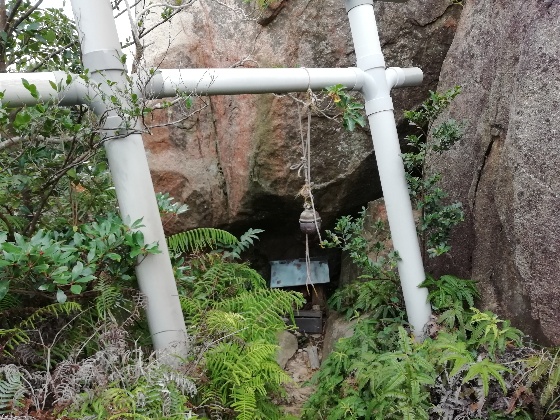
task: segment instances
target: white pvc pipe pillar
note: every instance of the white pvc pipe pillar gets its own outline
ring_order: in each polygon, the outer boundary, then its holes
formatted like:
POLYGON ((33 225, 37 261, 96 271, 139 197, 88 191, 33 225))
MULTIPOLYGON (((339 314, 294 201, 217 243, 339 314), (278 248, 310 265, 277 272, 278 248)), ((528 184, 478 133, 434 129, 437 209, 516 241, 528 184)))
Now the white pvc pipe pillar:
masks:
MULTIPOLYGON (((188 349, 186 329, 168 251, 141 135, 139 130, 132 134, 123 127, 123 120, 116 110, 108 107, 102 95, 98 95, 90 99, 90 104, 96 114, 106 119, 105 128, 107 136, 122 134, 122 138, 106 141, 105 146, 111 172, 117 195, 121 215, 133 221, 142 218, 145 227, 140 229, 143 233, 146 243, 157 242, 162 253, 139 259, 136 272, 140 290, 148 299, 146 312, 150 331, 155 349, 186 357, 188 349)), ((113 16, 110 1, 72 0, 72 5, 79 34, 84 66, 89 69, 93 84, 99 84, 100 90, 109 95, 114 95, 126 105, 128 100, 122 90, 126 85, 126 70, 120 59, 122 54, 113 16), (117 84, 110 87, 108 81, 117 84)))
MULTIPOLYGON (((380 44, 373 6, 373 0, 345 0, 352 33, 357 61, 357 66, 365 72, 366 76, 362 90, 366 102, 365 107, 371 129, 373 142, 388 218, 393 244, 400 257, 398 267, 408 318, 416 337, 421 339, 426 325, 431 315, 431 308, 427 300, 428 290, 418 286, 425 280, 425 276, 405 173, 395 122, 388 78, 396 84, 402 75, 403 80, 408 75, 396 71, 394 76, 388 76, 380 44)), ((412 82, 418 76, 413 73, 408 74, 412 82)))

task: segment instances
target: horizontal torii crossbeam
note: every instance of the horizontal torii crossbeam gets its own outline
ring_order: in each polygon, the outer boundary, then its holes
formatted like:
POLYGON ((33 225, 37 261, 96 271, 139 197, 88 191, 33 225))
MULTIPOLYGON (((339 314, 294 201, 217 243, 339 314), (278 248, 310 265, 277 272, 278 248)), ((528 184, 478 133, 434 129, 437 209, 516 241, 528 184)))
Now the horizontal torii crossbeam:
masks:
MULTIPOLYGON (((431 314, 426 288, 419 288, 425 277, 397 134, 390 88, 419 85, 422 81, 421 69, 386 68, 380 45, 373 7, 374 0, 345 0, 357 59, 357 68, 335 69, 316 68, 276 69, 198 69, 160 70, 153 74, 144 93, 149 98, 162 98, 175 96, 177 92, 201 95, 225 95, 257 93, 281 93, 312 90, 316 91, 338 84, 363 94, 374 146, 394 247, 400 257, 398 265, 408 318, 415 335, 420 339, 431 314)), ((68 75, 62 72, 0 74, 0 91, 6 92, 3 101, 14 107, 38 103, 21 83, 22 78, 35 85, 41 101, 53 101, 62 105, 88 104, 98 116, 105 116, 105 135, 111 138, 116 134, 123 137, 106 141, 105 146, 122 216, 134 221, 143 217, 143 232, 147 243, 158 241, 162 254, 148 255, 136 269, 140 289, 148 298, 147 317, 155 349, 185 355, 188 351, 187 335, 175 281, 143 144, 139 120, 132 130, 111 106, 104 102, 102 91, 109 96, 118 93, 123 104, 128 103, 123 93, 127 77, 113 16, 110 0, 71 0, 79 35, 84 65, 89 71, 92 84, 97 86, 95 91, 77 77, 60 93, 50 83, 63 86, 68 75)))

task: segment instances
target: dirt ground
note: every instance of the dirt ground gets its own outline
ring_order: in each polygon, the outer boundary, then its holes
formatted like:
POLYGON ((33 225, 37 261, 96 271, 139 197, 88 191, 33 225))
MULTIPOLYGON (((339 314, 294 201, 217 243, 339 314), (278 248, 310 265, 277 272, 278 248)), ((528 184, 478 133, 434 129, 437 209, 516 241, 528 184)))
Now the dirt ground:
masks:
POLYGON ((294 355, 287 363, 285 369, 293 379, 293 382, 286 385, 287 396, 280 401, 280 405, 286 414, 289 414, 299 418, 301 415, 301 409, 311 394, 315 391, 315 387, 308 383, 318 369, 312 367, 313 363, 308 353, 309 346, 316 346, 320 362, 322 350, 323 338, 322 334, 296 334, 298 337, 298 349, 294 355))

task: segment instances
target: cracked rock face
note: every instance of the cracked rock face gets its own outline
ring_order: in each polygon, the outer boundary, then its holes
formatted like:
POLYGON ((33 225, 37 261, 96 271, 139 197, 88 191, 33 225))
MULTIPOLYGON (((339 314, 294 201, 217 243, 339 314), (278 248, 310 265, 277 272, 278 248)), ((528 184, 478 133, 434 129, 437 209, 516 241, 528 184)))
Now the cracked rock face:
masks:
MULTIPOLYGON (((189 205, 190 211, 166 228, 173 232, 201 226, 215 226, 231 228, 259 227, 278 231, 282 234, 298 230, 297 220, 302 208, 302 198, 296 196, 304 181, 292 167, 301 161, 298 105, 290 98, 269 94, 206 98, 207 107, 179 127, 155 129, 145 140, 156 191, 164 191, 189 205)), ((198 1, 189 11, 178 16, 172 25, 159 27, 149 42, 146 55, 149 65, 160 64, 161 68, 196 67, 228 67, 235 65, 270 67, 349 67, 356 64, 343 0, 285 0, 278 2, 265 12, 260 24, 253 20, 243 20, 230 9, 215 1, 198 1)), ((376 3, 378 23, 387 64, 391 66, 420 66, 425 72, 424 86, 393 92, 398 120, 404 110, 418 105, 436 85, 441 64, 452 41, 461 7, 449 5, 449 0, 423 0, 405 4, 376 3)), ((359 129, 352 133, 345 132, 340 122, 314 116, 312 120, 311 156, 311 173, 316 204, 327 229, 337 216, 356 210, 381 194, 369 130, 359 129)), ((158 123, 175 117, 164 112, 155 117, 158 123)), ((240 6, 241 1, 225 0, 226 4, 240 6)))
POLYGON ((458 120, 469 120, 465 135, 458 146, 441 160, 432 163, 432 170, 442 172, 446 189, 452 192, 453 198, 462 202, 467 212, 467 220, 453 238, 451 256, 436 267, 441 272, 451 272, 478 280, 484 306, 514 321, 515 325, 545 343, 560 344, 560 312, 557 305, 560 300, 560 95, 560 41, 560 5, 553 2, 515 0, 509 1, 488 0, 466 1, 456 37, 443 66, 439 88, 443 90, 457 84, 463 86, 463 92, 450 107, 449 115, 458 120))

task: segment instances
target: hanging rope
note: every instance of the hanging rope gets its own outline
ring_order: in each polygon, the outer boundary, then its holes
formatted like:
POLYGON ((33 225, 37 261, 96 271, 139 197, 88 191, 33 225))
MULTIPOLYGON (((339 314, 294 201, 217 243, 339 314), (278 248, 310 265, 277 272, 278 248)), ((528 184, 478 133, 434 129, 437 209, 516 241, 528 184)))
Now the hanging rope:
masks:
MULTIPOLYGON (((302 155, 299 163, 291 166, 290 169, 298 171, 298 175, 300 178, 303 171, 305 182, 298 195, 303 197, 304 201, 304 208, 312 211, 317 234, 320 242, 322 241, 318 225, 317 214, 315 209, 315 205, 312 192, 313 184, 311 180, 311 124, 313 97, 310 87, 308 87, 308 100, 304 105, 303 109, 300 108, 300 103, 297 104, 298 110, 298 115, 302 155), (302 118, 305 111, 307 112, 307 124, 306 135, 304 135, 304 128, 302 122, 302 118)), ((314 286, 311 275, 311 265, 309 245, 309 236, 306 232, 306 248, 305 252, 306 270, 306 285, 309 293, 309 284, 311 286, 316 294, 318 294, 314 286)))

